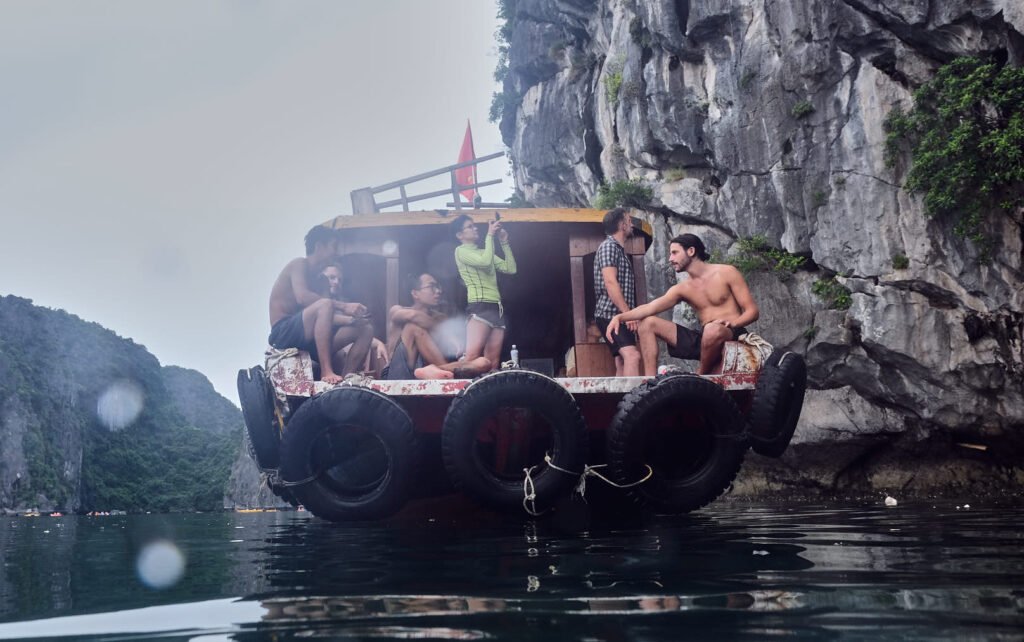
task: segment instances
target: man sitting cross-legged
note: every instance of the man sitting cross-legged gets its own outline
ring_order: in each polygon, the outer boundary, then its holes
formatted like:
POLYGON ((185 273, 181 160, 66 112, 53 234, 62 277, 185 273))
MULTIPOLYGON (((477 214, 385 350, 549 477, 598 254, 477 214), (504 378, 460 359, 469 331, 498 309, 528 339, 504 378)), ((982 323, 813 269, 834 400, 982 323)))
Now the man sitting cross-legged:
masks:
MULTIPOLYGON (((363 304, 349 304, 349 314, 344 314, 339 310, 335 309, 334 324, 337 329, 335 335, 337 341, 342 342, 353 333, 357 337, 334 356, 333 371, 338 372, 345 370, 345 359, 356 358, 360 354, 365 354, 363 361, 348 370, 359 371, 377 378, 387 363, 387 350, 385 345, 373 336, 373 328, 369 313, 363 304), (369 341, 369 350, 365 348, 369 341)), ((325 297, 337 302, 346 303, 342 287, 344 271, 340 261, 336 259, 328 262, 319 276, 317 291, 325 297)))
POLYGON ((657 342, 659 338, 665 341, 670 355, 678 358, 699 360, 698 374, 711 374, 721 372, 723 346, 726 341, 735 340, 747 332, 744 326, 758 320, 759 310, 741 273, 731 265, 707 263, 708 255, 701 239, 693 234, 683 234, 670 241, 670 263, 676 272, 687 272, 690 278, 674 285, 660 298, 613 317, 608 325, 607 333, 609 342, 621 323, 642 319, 638 332, 645 373, 648 377, 655 375, 657 370, 657 342), (694 308, 703 330, 698 332, 655 316, 659 313, 670 309, 680 302, 686 302, 694 308))
POLYGON ((333 301, 318 294, 314 289, 318 275, 335 256, 340 235, 338 231, 321 226, 314 226, 305 237, 306 256, 293 259, 282 270, 272 287, 269 303, 271 331, 268 341, 276 349, 296 348, 314 353, 320 365, 322 381, 331 384, 338 383, 365 359, 373 333, 367 338, 363 330, 349 326, 338 328, 335 318, 337 314, 364 316, 367 310, 361 304, 333 301), (333 365, 336 354, 349 344, 354 344, 352 350, 358 353, 347 360, 341 373, 336 373, 333 365))
MULTIPOLYGON (((393 306, 389 312, 390 362, 386 378, 390 380, 470 378, 490 370, 490 361, 483 356, 467 361, 448 361, 432 334, 446 318, 438 309, 442 290, 433 275, 424 273, 410 279, 409 288, 413 303, 411 307, 393 306)), ((460 351, 451 337, 438 337, 444 342, 449 344, 450 352, 455 353, 460 351)))

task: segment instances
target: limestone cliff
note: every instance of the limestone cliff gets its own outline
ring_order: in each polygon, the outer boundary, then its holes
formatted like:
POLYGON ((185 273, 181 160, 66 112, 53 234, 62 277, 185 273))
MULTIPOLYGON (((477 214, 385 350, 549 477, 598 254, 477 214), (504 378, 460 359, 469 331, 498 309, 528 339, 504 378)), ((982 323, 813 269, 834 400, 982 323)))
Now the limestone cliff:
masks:
POLYGON ((646 215, 658 232, 647 277, 652 293, 661 293, 675 277, 665 266, 667 239, 683 231, 700 234, 712 249, 727 253, 739 239, 762 234, 775 246, 806 258, 805 268, 786 281, 761 273, 749 279, 763 312, 755 329, 775 344, 807 355, 811 388, 793 447, 781 464, 755 458, 738 487, 753 492, 796 484, 819 491, 999 489, 1024 483, 1017 459, 1024 425, 1024 291, 1022 213, 988 216, 986 231, 995 241, 990 260, 979 260, 978 249, 952 235, 941 222, 925 217, 920 200, 902 189, 903 175, 885 164, 883 119, 896 104, 910 105, 911 93, 943 63, 963 55, 983 55, 1018 65, 1024 61, 1024 6, 1016 0, 795 1, 761 0, 506 0, 508 56, 500 126, 511 152, 517 188, 536 206, 589 204, 601 182, 638 178, 655 189, 646 215), (848 310, 829 309, 812 290, 813 282, 833 273, 851 293, 848 310))
POLYGON ((9 510, 209 510, 222 507, 227 479, 242 442, 242 414, 231 402, 216 393, 209 381, 197 371, 162 365, 144 347, 66 312, 38 307, 26 299, 0 296, 0 509, 9 510))

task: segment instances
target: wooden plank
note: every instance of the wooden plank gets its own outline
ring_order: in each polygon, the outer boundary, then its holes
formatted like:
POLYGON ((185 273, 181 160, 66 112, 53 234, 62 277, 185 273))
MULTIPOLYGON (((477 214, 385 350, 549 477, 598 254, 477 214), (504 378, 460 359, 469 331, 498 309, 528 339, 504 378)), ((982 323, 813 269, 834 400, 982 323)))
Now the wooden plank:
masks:
MULTIPOLYGON (((393 306, 398 304, 399 278, 399 263, 398 256, 389 256, 386 260, 386 296, 385 315, 390 311, 393 306)), ((393 330, 390 323, 385 319, 388 329, 388 342, 390 345, 391 337, 393 330)))
MULTIPOLYGON (((445 225, 459 213, 449 210, 425 210, 405 212, 384 212, 373 214, 341 215, 323 223, 324 226, 336 229, 345 229, 394 226, 445 225)), ((577 223, 600 223, 604 214, 603 210, 576 208, 498 208, 466 212, 479 224, 493 219, 494 211, 500 212, 503 221, 512 222, 577 223)), ((443 190, 446 195, 450 190, 443 190)))
POLYGON ((645 304, 648 300, 647 291, 646 274, 644 268, 644 264, 643 255, 631 255, 632 265, 635 277, 635 301, 637 306, 645 304))
POLYGON ((570 239, 570 244, 569 253, 571 257, 580 257, 595 253, 600 245, 604 240, 607 237, 598 231, 591 233, 574 233, 570 239))
POLYGON ((572 294, 574 339, 576 343, 582 343, 586 341, 587 318, 585 300, 585 279, 583 257, 571 257, 570 262, 571 284, 572 294))
POLYGON ((496 152, 491 154, 459 163, 434 170, 394 181, 374 187, 364 189, 369 189, 376 193, 396 188, 402 185, 411 183, 447 173, 460 168, 476 165, 483 162, 504 156, 505 152, 496 152))
POLYGON ((368 188, 364 189, 351 191, 352 211, 358 215, 362 215, 373 214, 377 212, 373 191, 368 188))
POLYGON ((451 193, 455 206, 455 210, 461 210, 462 208, 461 198, 459 192, 459 185, 456 177, 456 173, 453 169, 450 174, 451 184, 451 193))
POLYGON ((578 377, 609 377, 615 375, 615 363, 607 344, 599 343, 576 343, 575 348, 576 371, 578 377))

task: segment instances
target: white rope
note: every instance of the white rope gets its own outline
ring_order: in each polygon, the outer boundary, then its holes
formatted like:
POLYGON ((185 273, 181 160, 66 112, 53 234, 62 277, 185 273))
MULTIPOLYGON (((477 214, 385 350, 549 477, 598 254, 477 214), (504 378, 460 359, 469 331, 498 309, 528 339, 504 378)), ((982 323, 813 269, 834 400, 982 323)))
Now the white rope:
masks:
POLYGON ((756 348, 760 355, 763 364, 774 350, 773 346, 757 334, 748 332, 738 338, 738 341, 756 348))
POLYGON ((525 511, 534 517, 542 515, 543 511, 540 512, 536 511, 536 492, 533 480, 531 474, 535 467, 523 468, 524 472, 523 490, 524 494, 523 505, 525 511))
POLYGON ((269 348, 265 354, 265 369, 269 375, 270 370, 274 367, 281 361, 287 358, 293 357, 298 355, 299 351, 297 348, 289 348, 282 350, 271 348, 269 348))
MULTIPOLYGON (((553 462, 550 455, 546 453, 544 457, 544 462, 551 469, 567 475, 578 475, 580 480, 574 490, 582 499, 587 500, 587 477, 596 477, 609 485, 619 488, 631 488, 649 480, 654 473, 650 466, 644 465, 648 473, 641 479, 628 483, 616 483, 598 472, 598 468, 606 468, 608 464, 597 464, 593 466, 584 464, 582 473, 564 469, 553 462)), ((522 469, 524 476, 522 482, 522 507, 531 515, 541 515, 537 511, 537 491, 534 486, 534 479, 531 474, 537 466, 522 469)))
POLYGON ((338 385, 342 386, 361 387, 366 388, 370 387, 373 381, 372 377, 358 373, 350 373, 344 377, 344 378, 338 385))

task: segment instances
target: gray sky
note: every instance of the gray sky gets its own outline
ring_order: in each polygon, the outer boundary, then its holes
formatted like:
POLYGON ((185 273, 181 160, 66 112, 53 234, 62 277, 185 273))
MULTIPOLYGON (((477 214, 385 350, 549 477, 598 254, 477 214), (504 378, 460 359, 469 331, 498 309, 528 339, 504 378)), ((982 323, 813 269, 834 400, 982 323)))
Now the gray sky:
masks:
MULTIPOLYGON (((455 163, 468 117, 478 156, 503 149, 497 127, 487 122, 496 58, 496 6, 491 0, 242 1, 178 0, 140 1, 5 0, 0 3, 0 293, 24 296, 43 306, 61 308, 145 345, 162 362, 201 370, 221 393, 236 402, 236 370, 260 362, 268 333, 267 300, 272 281, 288 259, 303 254, 302 237, 310 226, 351 210, 349 191, 455 163)), ((512 191, 505 161, 484 164, 478 179, 505 178, 504 185, 483 189, 486 200, 502 201, 512 191)))

